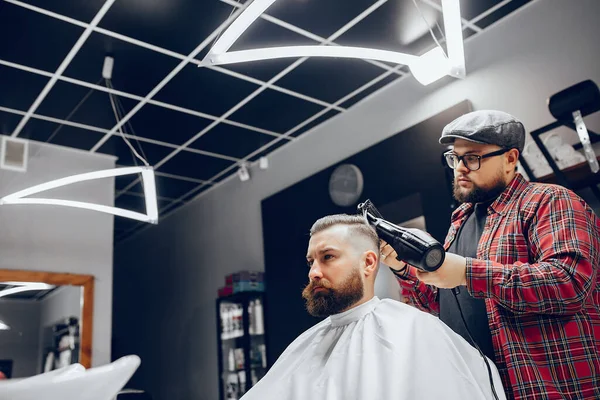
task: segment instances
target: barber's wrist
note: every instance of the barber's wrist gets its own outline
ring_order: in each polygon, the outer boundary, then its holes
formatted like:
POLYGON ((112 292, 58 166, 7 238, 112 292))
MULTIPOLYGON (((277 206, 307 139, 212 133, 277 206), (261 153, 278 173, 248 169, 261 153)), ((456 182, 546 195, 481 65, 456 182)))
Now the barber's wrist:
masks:
POLYGON ((406 263, 402 263, 404 264, 402 268, 397 269, 390 267, 389 267, 393 274, 401 278, 405 278, 407 274, 408 270, 408 264, 406 263))
POLYGON ((408 264, 406 262, 402 261, 399 261, 402 263, 400 268, 392 268, 390 265, 390 269, 397 272, 403 271, 407 268, 408 264))

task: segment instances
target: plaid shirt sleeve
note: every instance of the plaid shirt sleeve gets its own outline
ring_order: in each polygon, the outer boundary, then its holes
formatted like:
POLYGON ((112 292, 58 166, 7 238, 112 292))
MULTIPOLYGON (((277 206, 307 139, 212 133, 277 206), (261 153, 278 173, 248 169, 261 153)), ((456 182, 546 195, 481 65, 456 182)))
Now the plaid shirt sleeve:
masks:
MULTIPOLYGON (((504 265, 491 261, 467 258, 466 276, 468 290, 474 298, 492 298, 502 306, 516 314, 524 314, 529 313, 567 315, 580 311, 594 287, 599 260, 600 238, 600 228, 590 214, 591 210, 578 197, 566 190, 552 186, 537 195, 538 207, 525 234, 528 239, 530 263, 517 262, 511 265, 504 265)), ((497 252, 512 251, 499 248, 497 252)))
POLYGON ((432 314, 439 317, 439 303, 437 300, 437 288, 426 284, 420 281, 416 276, 416 269, 408 264, 406 270, 402 273, 398 273, 392 270, 400 285, 403 298, 407 301, 407 303, 421 310, 432 314))

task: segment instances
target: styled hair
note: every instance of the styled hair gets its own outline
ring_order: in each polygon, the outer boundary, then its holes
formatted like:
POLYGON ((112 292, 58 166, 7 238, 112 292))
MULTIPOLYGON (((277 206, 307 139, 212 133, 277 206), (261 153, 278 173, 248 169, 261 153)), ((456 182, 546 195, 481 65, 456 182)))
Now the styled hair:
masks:
POLYGON ((368 224, 364 217, 358 215, 338 214, 323 217, 317 220, 310 229, 310 233, 311 237, 316 234, 334 226, 341 225, 348 226, 350 231, 350 236, 361 236, 366 239, 372 244, 374 250, 379 256, 379 245, 380 241, 376 231, 372 226, 368 224))

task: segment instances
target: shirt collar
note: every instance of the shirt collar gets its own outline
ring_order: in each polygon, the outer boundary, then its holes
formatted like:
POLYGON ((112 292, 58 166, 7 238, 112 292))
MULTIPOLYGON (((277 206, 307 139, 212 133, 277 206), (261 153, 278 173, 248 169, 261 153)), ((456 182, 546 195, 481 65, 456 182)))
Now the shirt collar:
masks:
POLYGON ((493 210, 499 214, 504 215, 506 209, 511 199, 516 193, 520 193, 525 189, 528 184, 528 182, 523 178, 521 174, 517 173, 507 187, 490 206, 493 210))

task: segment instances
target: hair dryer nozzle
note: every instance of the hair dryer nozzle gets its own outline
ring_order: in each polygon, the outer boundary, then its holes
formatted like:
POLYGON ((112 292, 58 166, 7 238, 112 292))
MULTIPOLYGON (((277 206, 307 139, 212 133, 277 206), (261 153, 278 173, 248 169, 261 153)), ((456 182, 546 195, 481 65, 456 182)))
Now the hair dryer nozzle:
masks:
POLYGON ((359 212, 371 223, 378 219, 383 219, 383 216, 381 214, 370 200, 368 198, 365 202, 361 203, 357 206, 359 212))

